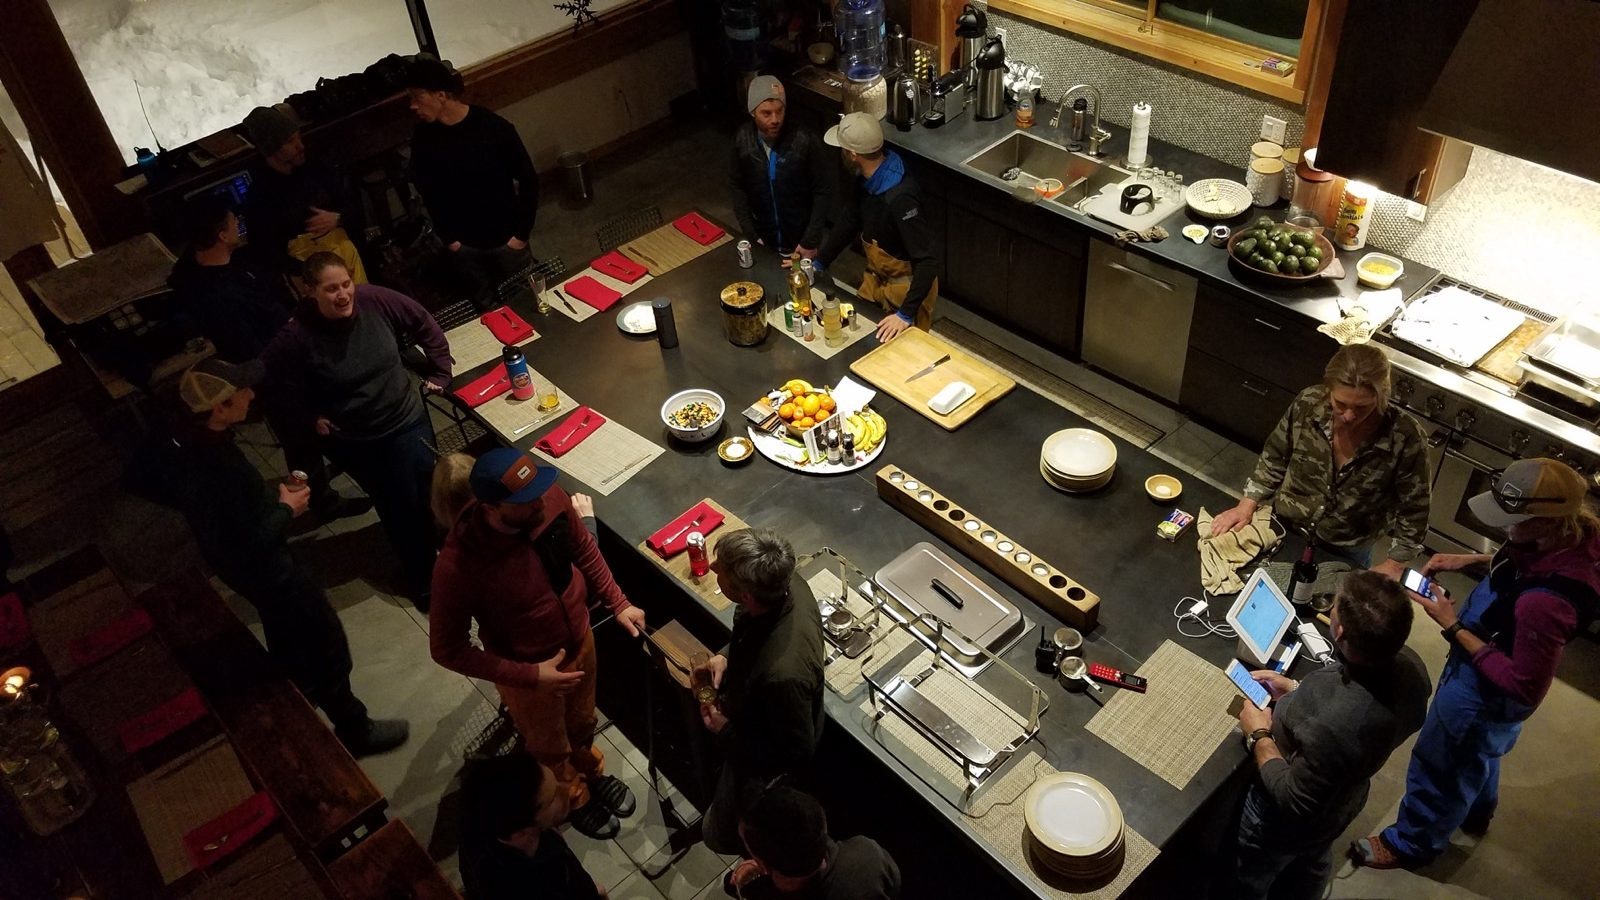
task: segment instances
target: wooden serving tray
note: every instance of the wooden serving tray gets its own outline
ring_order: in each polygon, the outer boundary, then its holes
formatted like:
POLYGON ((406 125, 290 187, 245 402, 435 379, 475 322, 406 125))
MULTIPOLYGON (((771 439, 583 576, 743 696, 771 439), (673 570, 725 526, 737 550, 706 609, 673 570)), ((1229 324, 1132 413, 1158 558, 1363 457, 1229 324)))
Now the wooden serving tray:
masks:
POLYGON ((955 430, 1013 389, 1017 383, 998 370, 941 338, 916 328, 910 328, 856 360, 850 367, 853 372, 946 430, 955 430), (938 415, 928 405, 929 400, 942 388, 955 381, 964 381, 975 389, 977 395, 947 415, 938 415), (945 354, 949 354, 951 358, 928 374, 909 382, 908 378, 945 354))

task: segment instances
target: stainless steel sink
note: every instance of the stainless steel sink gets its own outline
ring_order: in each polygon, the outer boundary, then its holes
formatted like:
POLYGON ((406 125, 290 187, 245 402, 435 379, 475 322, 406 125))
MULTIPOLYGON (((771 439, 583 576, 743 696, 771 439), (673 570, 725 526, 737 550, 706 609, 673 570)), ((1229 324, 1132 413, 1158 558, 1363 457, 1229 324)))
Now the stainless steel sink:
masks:
POLYGON ((1030 188, 1046 178, 1055 178, 1064 182, 1065 190, 1053 200, 1071 207, 1106 186, 1124 181, 1131 173, 1091 156, 1074 152, 1063 146, 1021 131, 1014 131, 965 160, 962 165, 1012 185, 1030 188))

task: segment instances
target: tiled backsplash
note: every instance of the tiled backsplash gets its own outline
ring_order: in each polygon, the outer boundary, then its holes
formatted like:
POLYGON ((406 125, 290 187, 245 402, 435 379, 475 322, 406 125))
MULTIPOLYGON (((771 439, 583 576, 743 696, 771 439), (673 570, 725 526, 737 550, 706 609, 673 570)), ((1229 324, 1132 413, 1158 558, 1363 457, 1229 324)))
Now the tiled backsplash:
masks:
MULTIPOLYGON (((1466 177, 1430 206, 1424 224, 1406 218, 1404 200, 1383 194, 1375 213, 1369 245, 1396 252, 1479 286, 1557 315, 1583 302, 1600 311, 1600 185, 1480 148, 1475 150, 1466 177)), ((1006 29, 1007 55, 1038 66, 1045 77, 1044 93, 1052 100, 1075 82, 1088 82, 1101 90, 1106 105, 1101 117, 1127 128, 1134 102, 1152 104, 1152 137, 1243 167, 1265 113, 1287 122, 1287 146, 1297 146, 1305 124, 1300 108, 1226 83, 991 9, 988 14, 990 26, 1006 29)))

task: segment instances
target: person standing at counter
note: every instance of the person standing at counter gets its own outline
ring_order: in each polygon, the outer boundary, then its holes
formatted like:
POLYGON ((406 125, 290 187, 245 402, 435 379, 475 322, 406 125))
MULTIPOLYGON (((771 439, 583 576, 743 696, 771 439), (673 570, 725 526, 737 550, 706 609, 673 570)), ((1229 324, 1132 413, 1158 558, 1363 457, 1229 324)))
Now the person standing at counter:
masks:
POLYGON ((404 589, 425 613, 437 544, 429 507, 428 483, 432 472, 434 432, 426 407, 401 362, 402 348, 420 345, 428 365, 421 390, 440 393, 451 379, 452 360, 444 334, 435 321, 413 298, 375 285, 356 285, 341 257, 322 251, 305 261, 304 278, 312 292, 262 354, 269 381, 285 393, 301 420, 323 437, 325 452, 369 494, 405 574, 404 589))
POLYGON ((829 266, 859 235, 864 246, 867 267, 857 293, 862 299, 880 304, 886 312, 875 334, 880 341, 888 341, 913 324, 926 332, 931 327, 933 308, 937 297, 938 237, 921 207, 920 188, 907 172, 899 154, 885 148, 880 122, 867 113, 849 113, 823 136, 827 144, 840 147, 846 168, 860 177, 852 178, 837 220, 818 252, 815 262, 819 270, 829 266))
POLYGON ((1456 828, 1479 837, 1486 833, 1496 809, 1501 758, 1513 748, 1524 724, 1547 695, 1565 646, 1600 612, 1600 521, 1586 506, 1587 485, 1583 477, 1563 463, 1548 459, 1518 460, 1494 478, 1492 490, 1469 499, 1469 508, 1484 524, 1506 529, 1507 541, 1495 555, 1438 554, 1423 567, 1424 574, 1490 566, 1458 613, 1453 600, 1436 584, 1432 596, 1411 595, 1440 628, 1450 651, 1425 723, 1414 747, 1397 820, 1381 833, 1355 842, 1350 850, 1357 863, 1379 869, 1412 868, 1430 862, 1446 849, 1456 828))
POLYGON ((814 132, 785 118, 786 96, 782 83, 774 76, 757 76, 747 89, 747 108, 753 120, 736 131, 731 173, 733 207, 741 232, 762 245, 783 255, 795 252, 808 259, 816 259, 832 201, 833 161, 814 132))
POLYGON ((344 261, 356 284, 368 282, 357 242, 364 238, 363 212, 358 199, 337 172, 308 160, 299 123, 286 103, 272 107, 256 107, 243 122, 251 142, 263 156, 263 166, 257 170, 245 198, 243 212, 253 245, 262 247, 268 261, 287 277, 299 278, 301 262, 317 251, 334 252, 344 261))
POLYGON ((1371 776, 1380 770, 1394 750, 1422 726, 1430 688, 1427 671, 1416 652, 1405 646, 1414 615, 1409 600, 1398 583, 1373 572, 1355 572, 1342 581, 1329 617, 1336 660, 1297 681, 1267 669, 1251 673, 1275 699, 1267 711, 1246 702, 1239 712, 1240 729, 1260 775, 1247 794, 1240 829, 1235 894, 1241 900, 1314 900, 1323 896, 1332 870, 1331 845, 1365 806, 1371 776))
POLYGON ((564 490, 555 483, 560 472, 516 449, 502 447, 487 452, 473 465, 469 481, 475 500, 457 515, 434 572, 434 600, 428 621, 432 659, 447 669, 494 683, 530 754, 551 769, 571 801, 573 826, 596 840, 614 837, 620 829, 618 818, 634 813, 637 800, 619 779, 605 774, 604 757, 593 742, 596 725, 596 649, 590 624, 589 597, 596 594, 630 635, 638 637, 645 626, 645 613, 630 603, 611 574, 593 535, 586 529, 564 490), (474 647, 469 627, 475 618, 482 648, 474 647))
POLYGON ((510 122, 486 108, 465 103, 459 98, 464 88, 460 74, 438 59, 418 56, 407 70, 406 83, 410 109, 419 122, 414 132, 411 147, 411 177, 432 218, 434 227, 468 284, 469 293, 478 305, 487 306, 497 285, 534 262, 528 243, 535 221, 539 197, 538 175, 522 139, 510 122))
POLYGON ((1370 565, 1371 545, 1382 536, 1391 538, 1387 558, 1370 567, 1395 580, 1421 552, 1429 516, 1431 482, 1425 437, 1417 420, 1390 404, 1390 363, 1382 350, 1368 343, 1340 348, 1326 365, 1323 383, 1306 389, 1298 395, 1268 438, 1238 505, 1215 516, 1212 535, 1240 529, 1250 522, 1259 506, 1271 501, 1276 515, 1302 531, 1314 530, 1320 544, 1342 549, 1364 565, 1370 565))
POLYGON ((751 858, 735 866, 727 879, 743 899, 754 900, 894 900, 900 896, 901 874, 894 860, 877 842, 863 835, 837 842, 828 835, 826 814, 817 799, 791 788, 777 787, 760 794, 741 816, 740 831, 751 858))
POLYGON ((823 643, 820 614, 810 587, 797 575, 794 548, 779 534, 771 529, 753 528, 733 532, 717 540, 712 568, 722 594, 737 606, 728 650, 711 658, 696 677, 708 677, 720 694, 717 703, 701 703, 701 718, 706 728, 718 738, 725 761, 702 823, 706 846, 717 853, 739 853, 743 848, 737 823, 745 807, 756 795, 780 782, 804 781, 823 727, 822 683, 823 643))

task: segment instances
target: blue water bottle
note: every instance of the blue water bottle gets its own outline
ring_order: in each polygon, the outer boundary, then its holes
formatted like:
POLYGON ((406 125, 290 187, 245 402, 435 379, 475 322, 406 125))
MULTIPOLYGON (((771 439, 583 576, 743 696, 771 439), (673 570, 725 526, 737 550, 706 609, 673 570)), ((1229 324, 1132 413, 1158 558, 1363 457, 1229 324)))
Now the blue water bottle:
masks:
POLYGON ((535 389, 528 364, 523 352, 515 346, 504 346, 503 359, 511 386, 513 396, 519 400, 526 400, 534 397, 535 389))

